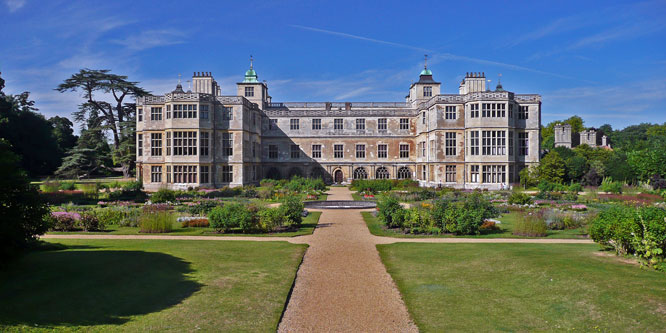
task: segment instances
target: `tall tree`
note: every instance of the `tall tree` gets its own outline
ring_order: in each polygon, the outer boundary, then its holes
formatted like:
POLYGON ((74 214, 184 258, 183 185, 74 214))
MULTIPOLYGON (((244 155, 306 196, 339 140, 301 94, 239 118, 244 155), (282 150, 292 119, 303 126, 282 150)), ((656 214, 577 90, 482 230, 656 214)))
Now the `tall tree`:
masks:
POLYGON ((0 77, 0 138, 7 140, 13 152, 19 156, 22 169, 27 170, 28 176, 48 175, 52 173, 60 163, 61 157, 51 124, 40 114, 34 106, 34 101, 30 100, 28 91, 17 95, 8 95, 3 92, 4 82, 0 77))
POLYGON ((73 127, 73 123, 66 117, 55 116, 47 120, 50 122, 53 128, 53 133, 62 153, 65 154, 67 151, 75 146, 77 142, 77 137, 74 133, 73 127))
POLYGON ((114 154, 122 167, 124 177, 129 177, 133 160, 126 157, 128 150, 120 148, 125 140, 130 140, 129 136, 133 137, 134 133, 124 130, 128 121, 134 118, 135 108, 128 108, 125 102, 126 98, 133 98, 148 95, 148 91, 138 86, 138 82, 128 81, 126 76, 113 74, 108 70, 100 70, 82 69, 58 86, 56 90, 61 92, 72 91, 82 91, 85 102, 80 105, 80 109, 75 114, 75 121, 85 121, 91 114, 98 115, 102 121, 103 128, 112 133, 114 154), (112 102, 104 101, 100 95, 111 95, 112 102))
POLYGON ((94 174, 99 174, 110 168, 112 163, 111 152, 107 139, 100 127, 97 126, 100 121, 93 113, 89 119, 87 126, 82 128, 81 135, 78 140, 76 146, 69 151, 62 164, 56 172, 56 175, 67 178, 78 178, 89 177, 94 174))

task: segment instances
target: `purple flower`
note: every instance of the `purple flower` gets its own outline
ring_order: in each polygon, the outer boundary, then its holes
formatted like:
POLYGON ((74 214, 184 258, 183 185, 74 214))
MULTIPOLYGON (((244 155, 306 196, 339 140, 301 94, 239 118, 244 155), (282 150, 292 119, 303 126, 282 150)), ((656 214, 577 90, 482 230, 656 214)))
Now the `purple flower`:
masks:
POLYGON ((52 212, 51 215, 55 218, 70 218, 75 220, 79 220, 81 217, 82 216, 78 213, 74 212, 52 212))

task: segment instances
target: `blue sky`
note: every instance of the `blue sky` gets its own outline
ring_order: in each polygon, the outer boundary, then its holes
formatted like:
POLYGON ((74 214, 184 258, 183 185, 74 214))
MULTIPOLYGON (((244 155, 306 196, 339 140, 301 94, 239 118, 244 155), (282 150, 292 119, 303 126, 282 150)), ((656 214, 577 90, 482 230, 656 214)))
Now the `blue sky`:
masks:
POLYGON ((666 122, 666 1, 523 1, 519 2, 489 1, 459 2, 381 1, 229 1, 225 2, 171 1, 54 1, 0 0, 0 70, 11 94, 29 90, 43 114, 70 116, 82 99, 75 93, 60 94, 52 89, 80 68, 111 69, 114 73, 126 75, 157 95, 172 90, 181 72, 185 80, 195 71, 210 71, 221 85, 223 94, 235 94, 235 83, 241 80, 252 53, 260 80, 267 80, 273 101, 403 101, 412 80, 417 80, 424 54, 430 54, 429 64, 444 93, 455 93, 465 72, 485 72, 493 88, 501 72, 503 88, 518 93, 537 93, 543 95, 542 124, 576 114, 582 116, 589 127, 609 123, 618 128, 642 122, 666 122))

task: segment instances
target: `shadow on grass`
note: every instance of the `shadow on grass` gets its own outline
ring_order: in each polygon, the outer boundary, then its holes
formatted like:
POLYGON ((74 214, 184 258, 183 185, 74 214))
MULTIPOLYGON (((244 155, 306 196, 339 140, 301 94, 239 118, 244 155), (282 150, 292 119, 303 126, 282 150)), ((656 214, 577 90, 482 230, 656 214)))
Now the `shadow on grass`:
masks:
POLYGON ((129 321, 129 316, 146 314, 159 311, 176 305, 200 289, 201 285, 187 276, 192 270, 189 263, 179 258, 162 253, 131 251, 69 250, 71 251, 39 251, 28 254, 7 269, 0 271, 0 325, 22 325, 46 327, 59 325, 74 326, 84 326, 110 324, 121 324, 129 321))

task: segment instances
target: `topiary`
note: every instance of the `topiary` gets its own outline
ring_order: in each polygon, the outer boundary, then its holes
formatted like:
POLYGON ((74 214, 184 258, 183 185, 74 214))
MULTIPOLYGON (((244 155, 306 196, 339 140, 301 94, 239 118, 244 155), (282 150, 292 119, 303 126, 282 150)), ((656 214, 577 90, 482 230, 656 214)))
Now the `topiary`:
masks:
POLYGON ((151 195, 150 199, 152 203, 159 203, 174 202, 176 199, 176 195, 174 191, 164 188, 160 189, 151 195))
POLYGON ((297 196, 287 196, 280 207, 283 211, 289 225, 294 226, 300 226, 302 222, 302 214, 304 209, 304 205, 297 196))

